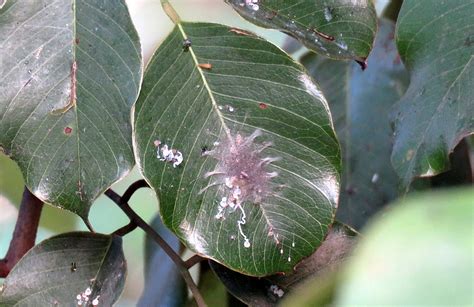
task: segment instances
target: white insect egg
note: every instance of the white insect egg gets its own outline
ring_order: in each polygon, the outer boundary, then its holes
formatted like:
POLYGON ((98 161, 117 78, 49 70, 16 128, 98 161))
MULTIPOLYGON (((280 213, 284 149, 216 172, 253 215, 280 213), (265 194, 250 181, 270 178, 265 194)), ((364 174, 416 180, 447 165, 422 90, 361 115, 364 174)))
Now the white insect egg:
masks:
POLYGON ((255 11, 258 11, 259 9, 258 0, 245 0, 245 5, 255 11))
POLYGON ((327 22, 331 21, 333 18, 333 16, 329 7, 325 7, 324 11, 324 15, 327 22))
POLYGON ((241 189, 238 186, 234 188, 233 192, 233 196, 235 199, 239 199, 242 193, 241 189))
POLYGON ((247 240, 245 240, 244 245, 245 248, 250 248, 250 244, 251 245, 249 241, 247 240))
POLYGON ((280 298, 283 297, 284 293, 284 291, 276 285, 271 285, 269 289, 272 293, 280 298))
POLYGON ((160 160, 164 161, 167 160, 167 156, 171 153, 173 153, 168 149, 168 145, 164 144, 166 145, 163 145, 161 149, 160 149, 162 153, 163 158, 160 160))
POLYGON ((222 197, 222 198, 219 204, 221 208, 222 207, 224 208, 227 207, 228 203, 227 202, 227 197, 222 197))
POLYGON ((226 177, 225 179, 225 183, 226 187, 230 188, 229 189, 233 188, 232 179, 230 177, 226 177))
POLYGON ((173 167, 175 168, 182 163, 183 159, 183 156, 181 152, 179 151, 177 151, 173 158, 173 167))
POLYGON ((88 296, 92 293, 92 290, 89 288, 87 288, 84 293, 87 297, 88 296))

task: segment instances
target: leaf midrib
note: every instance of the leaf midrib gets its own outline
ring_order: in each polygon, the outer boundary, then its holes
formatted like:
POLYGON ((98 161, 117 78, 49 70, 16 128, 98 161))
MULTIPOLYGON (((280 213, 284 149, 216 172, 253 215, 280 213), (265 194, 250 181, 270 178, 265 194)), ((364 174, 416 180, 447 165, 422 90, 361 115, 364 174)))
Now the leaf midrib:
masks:
MULTIPOLYGON (((220 111, 219 112, 218 106, 212 91, 208 83, 203 71, 199 66, 199 62, 191 45, 188 49, 189 53, 190 53, 196 68, 200 74, 203 84, 207 91, 212 104, 213 108, 219 119, 226 134, 230 141, 232 141, 232 137, 230 131, 230 130, 225 122, 224 117, 220 111)), ((177 23, 177 26, 184 40, 189 38, 183 28, 181 23, 177 23)))

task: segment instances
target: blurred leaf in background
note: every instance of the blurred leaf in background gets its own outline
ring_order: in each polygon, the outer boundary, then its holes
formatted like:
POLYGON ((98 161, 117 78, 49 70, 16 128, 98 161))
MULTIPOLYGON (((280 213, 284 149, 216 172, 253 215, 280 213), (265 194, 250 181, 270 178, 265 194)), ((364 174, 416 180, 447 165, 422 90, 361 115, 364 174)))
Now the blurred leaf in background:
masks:
POLYGON ((390 123, 390 111, 392 107, 404 93, 408 85, 409 76, 401 61, 396 48, 394 39, 395 23, 386 19, 381 19, 375 45, 368 59, 368 68, 363 72, 357 64, 350 62, 335 61, 312 53, 305 54, 301 60, 312 76, 318 82, 327 98, 337 132, 342 148, 344 170, 337 214, 337 219, 357 229, 361 228, 370 217, 398 195, 398 177, 391 164, 390 158, 392 147, 393 132, 390 123))
POLYGON ((388 211, 377 216, 362 233, 363 237, 352 256, 340 273, 329 283, 323 280, 314 280, 297 291, 286 302, 286 306, 297 304, 313 305, 317 302, 329 301, 338 306, 380 306, 384 305, 403 306, 469 306, 473 305, 474 265, 473 260, 474 244, 472 235, 474 230, 474 190, 470 188, 457 189, 422 193, 394 203, 388 211), (325 291, 320 291, 323 287, 328 286, 325 291))

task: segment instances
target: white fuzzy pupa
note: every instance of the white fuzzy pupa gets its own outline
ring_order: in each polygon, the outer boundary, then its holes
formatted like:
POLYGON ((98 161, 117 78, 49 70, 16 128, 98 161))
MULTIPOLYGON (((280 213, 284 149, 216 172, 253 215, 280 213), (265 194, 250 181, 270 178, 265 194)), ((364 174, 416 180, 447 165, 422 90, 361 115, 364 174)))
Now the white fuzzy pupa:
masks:
POLYGON ((224 220, 227 214, 241 212, 241 218, 237 222, 237 226, 239 233, 244 239, 244 248, 251 248, 251 243, 244 231, 245 220, 246 216, 244 208, 245 204, 258 204, 274 192, 272 182, 273 178, 277 177, 279 173, 268 170, 271 164, 279 160, 279 158, 265 156, 264 150, 272 145, 270 142, 258 143, 254 141, 262 135, 261 130, 257 130, 247 136, 239 133, 234 136, 229 133, 224 139, 220 139, 217 146, 207 152, 207 155, 219 161, 214 170, 205 173, 204 178, 212 178, 207 186, 200 191, 201 194, 209 188, 219 185, 223 192, 222 198, 219 202, 215 218, 219 220, 224 220))
POLYGON ((218 141, 219 145, 214 147, 209 153, 210 156, 218 161, 215 170, 205 173, 205 178, 212 177, 214 182, 223 185, 228 195, 224 195, 230 199, 238 199, 240 203, 259 203, 273 191, 271 182, 272 178, 278 177, 278 173, 273 171, 269 171, 268 166, 280 159, 277 157, 264 156, 264 150, 272 145, 270 142, 257 143, 255 140, 263 135, 261 130, 257 130, 247 136, 239 133, 234 136, 230 136, 218 141))

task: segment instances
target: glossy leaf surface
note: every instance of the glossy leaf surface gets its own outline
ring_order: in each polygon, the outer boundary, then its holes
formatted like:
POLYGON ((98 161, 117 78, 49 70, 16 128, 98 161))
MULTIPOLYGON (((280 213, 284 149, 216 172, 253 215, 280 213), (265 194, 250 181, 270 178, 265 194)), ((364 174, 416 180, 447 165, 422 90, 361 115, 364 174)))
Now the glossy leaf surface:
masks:
POLYGON ((159 196, 161 213, 164 223, 193 250, 233 269, 252 275, 263 275, 291 269, 302 258, 311 254, 322 241, 333 218, 338 193, 340 160, 339 150, 324 97, 301 66, 276 47, 250 33, 216 24, 196 23, 185 23, 177 26, 156 52, 147 68, 142 91, 134 111, 135 147, 139 165, 145 177, 159 196))
POLYGON ((353 1, 341 0, 316 1, 312 0, 267 0, 263 1, 225 0, 241 15, 251 22, 263 27, 280 30, 296 38, 309 48, 318 53, 337 59, 354 59, 363 62, 371 50, 377 28, 376 19, 376 13, 372 1, 368 0, 353 1))
POLYGON ((393 38, 395 26, 391 21, 381 19, 374 49, 368 59, 368 68, 363 72, 357 64, 332 60, 310 53, 301 58, 303 64, 321 87, 326 96, 333 116, 337 133, 342 146, 344 171, 342 178, 342 186, 337 218, 343 222, 359 229, 367 220, 372 215, 398 195, 398 177, 391 164, 392 139, 393 135, 392 128, 390 124, 390 112, 393 106, 405 92, 408 84, 408 74, 400 60, 393 38))
POLYGON ((124 1, 95 1, 9 0, 0 13, 0 147, 19 164, 28 187, 41 200, 74 212, 86 219, 92 201, 114 182, 124 176, 134 164, 131 136, 130 109, 137 97, 141 78, 141 51, 138 37, 130 18, 124 1))
POLYGON ((474 24, 474 1, 457 0, 441 1, 435 5, 429 0, 405 0, 398 17, 396 38, 399 52, 411 75, 411 83, 406 93, 396 107, 394 113, 396 134, 392 162, 404 185, 408 186, 414 177, 429 177, 449 169, 449 154, 461 139, 474 131, 474 89, 473 85, 474 75, 474 35, 472 31, 474 24))
POLYGON ((110 306, 115 303, 123 290, 126 274, 126 264, 123 253, 121 238, 85 232, 76 232, 59 235, 43 241, 28 252, 16 265, 4 281, 3 290, 0 294, 0 306, 75 306, 80 305, 91 306, 96 298, 99 305, 110 306))

